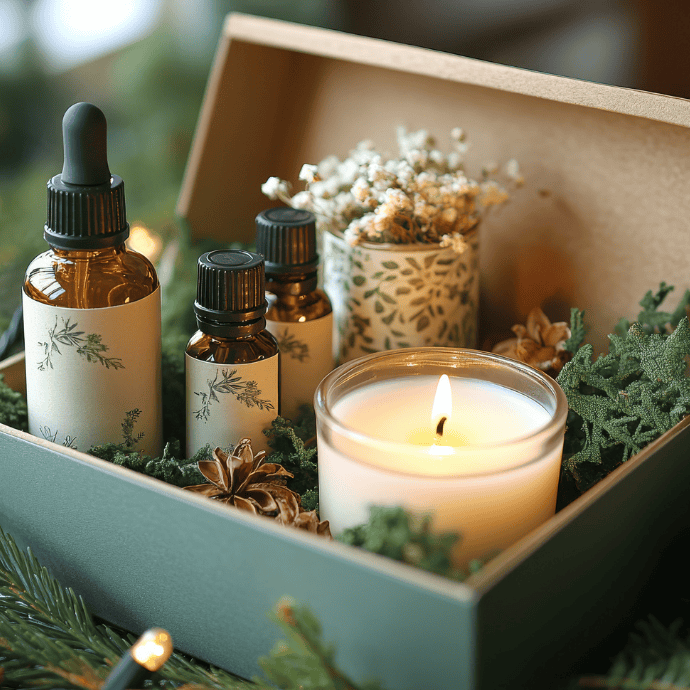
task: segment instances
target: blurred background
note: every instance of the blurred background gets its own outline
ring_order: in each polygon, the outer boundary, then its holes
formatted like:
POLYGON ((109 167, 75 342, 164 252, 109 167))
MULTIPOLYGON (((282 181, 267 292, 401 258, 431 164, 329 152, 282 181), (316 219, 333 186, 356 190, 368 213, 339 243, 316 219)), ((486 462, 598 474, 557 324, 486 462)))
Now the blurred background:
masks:
POLYGON ((690 33, 690 10, 686 2, 595 0, 209 0, 0 0, 0 333, 6 328, 18 303, 24 271, 32 257, 47 248, 41 236, 45 217, 45 182, 62 168, 61 117, 72 103, 85 100, 94 102, 105 112, 109 123, 109 157, 111 170, 125 179, 133 245, 159 262, 160 279, 170 282, 186 240, 174 217, 175 204, 207 78, 225 14, 236 11, 316 25, 565 76, 690 98, 690 80, 684 59, 690 33))

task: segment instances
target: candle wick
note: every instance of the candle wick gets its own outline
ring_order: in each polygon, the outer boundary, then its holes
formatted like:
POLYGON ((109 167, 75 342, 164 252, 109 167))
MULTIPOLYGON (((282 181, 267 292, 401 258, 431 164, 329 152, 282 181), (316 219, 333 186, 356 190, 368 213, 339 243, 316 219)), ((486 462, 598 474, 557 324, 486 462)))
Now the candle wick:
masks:
POLYGON ((441 436, 443 435, 443 431, 444 425, 447 419, 447 417, 443 416, 439 421, 436 430, 436 434, 437 436, 441 436))

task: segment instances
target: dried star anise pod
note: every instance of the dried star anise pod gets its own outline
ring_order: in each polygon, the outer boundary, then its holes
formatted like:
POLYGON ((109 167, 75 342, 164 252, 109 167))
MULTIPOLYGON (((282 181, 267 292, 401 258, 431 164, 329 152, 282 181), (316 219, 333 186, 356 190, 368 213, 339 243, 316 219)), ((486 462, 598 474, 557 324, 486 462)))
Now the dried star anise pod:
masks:
POLYGON ((320 521, 315 510, 309 511, 302 510, 296 517, 292 524, 296 527, 321 536, 332 537, 328 520, 320 521))
POLYGON ((277 463, 265 463, 265 451, 253 452, 250 439, 244 438, 235 447, 230 456, 218 447, 213 452, 213 461, 198 461, 198 469, 211 483, 189 486, 184 488, 252 513, 275 518, 279 523, 303 529, 316 534, 331 537, 328 521, 319 522, 315 511, 303 511, 299 494, 286 487, 286 481, 294 476, 277 463))
POLYGON ((505 340, 497 344, 492 351, 499 354, 524 362, 553 375, 558 374, 566 362, 572 357, 572 353, 564 349, 564 343, 572 335, 567 323, 561 322, 552 323, 540 308, 536 307, 529 312, 525 326, 518 324, 513 326, 511 330, 515 333, 517 337, 505 340))
POLYGON ((294 476, 280 465, 272 463, 265 463, 265 451, 253 453, 250 439, 244 438, 235 447, 230 456, 218 447, 213 452, 213 461, 198 461, 198 469, 211 483, 184 487, 188 490, 196 492, 252 513, 272 516, 287 524, 291 523, 300 510, 300 497, 285 486, 287 480, 294 476))

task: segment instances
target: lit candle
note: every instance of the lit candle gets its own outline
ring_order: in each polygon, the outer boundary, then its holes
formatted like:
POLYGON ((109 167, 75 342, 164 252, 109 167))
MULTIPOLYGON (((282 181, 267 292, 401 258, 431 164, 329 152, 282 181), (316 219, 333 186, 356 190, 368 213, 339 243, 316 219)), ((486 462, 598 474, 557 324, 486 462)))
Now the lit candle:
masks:
POLYGON ((419 428, 414 428, 407 436, 407 441, 413 444, 428 446, 431 454, 436 455, 451 454, 453 447, 467 445, 467 438, 457 430, 457 426, 450 421, 453 413, 452 400, 452 392, 450 380, 447 374, 442 374, 438 380, 431 410, 430 421, 419 428))
POLYGON ((463 537, 455 555, 459 564, 475 557, 485 557, 513 543, 554 514, 567 406, 564 393, 552 379, 526 365, 493 354, 445 348, 422 348, 374 354, 345 364, 323 380, 316 396, 321 518, 329 520, 334 533, 366 521, 371 505, 400 505, 415 513, 433 513, 436 530, 460 532, 463 537))

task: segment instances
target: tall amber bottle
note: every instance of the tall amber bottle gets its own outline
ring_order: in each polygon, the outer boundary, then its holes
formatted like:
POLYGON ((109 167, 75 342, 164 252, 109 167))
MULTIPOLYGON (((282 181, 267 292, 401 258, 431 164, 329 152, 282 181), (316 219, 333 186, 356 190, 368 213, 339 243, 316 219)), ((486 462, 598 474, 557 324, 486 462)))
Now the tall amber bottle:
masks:
POLYGON ((315 217, 311 212, 287 207, 279 207, 265 210, 256 217, 256 237, 257 251, 264 256, 266 267, 266 284, 268 307, 266 317, 268 329, 277 339, 281 354, 281 416, 294 418, 302 404, 313 404, 314 392, 322 379, 333 369, 332 340, 333 318, 331 304, 326 294, 317 287, 317 272, 319 259, 316 244, 315 217))
POLYGON ((148 259, 124 246, 130 230, 126 218, 123 179, 110 173, 107 158, 107 125, 103 113, 90 103, 77 103, 67 110, 63 119, 64 164, 62 172, 48 181, 48 213, 43 235, 51 248, 34 259, 27 269, 23 293, 29 427, 32 434, 81 451, 106 442, 122 443, 153 456, 161 453, 160 291, 155 269, 148 259))
POLYGON ((194 308, 199 329, 190 339, 186 352, 186 385, 187 453, 189 457, 205 445, 227 447, 234 446, 244 437, 251 438, 253 450, 269 450, 263 431, 279 413, 279 352, 276 340, 266 329, 266 309, 264 260, 258 254, 240 250, 216 250, 202 255, 198 261, 197 297, 194 308))

